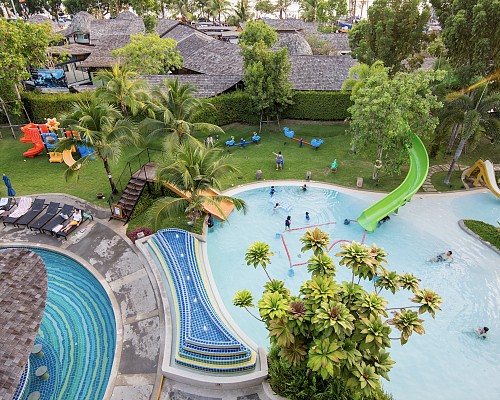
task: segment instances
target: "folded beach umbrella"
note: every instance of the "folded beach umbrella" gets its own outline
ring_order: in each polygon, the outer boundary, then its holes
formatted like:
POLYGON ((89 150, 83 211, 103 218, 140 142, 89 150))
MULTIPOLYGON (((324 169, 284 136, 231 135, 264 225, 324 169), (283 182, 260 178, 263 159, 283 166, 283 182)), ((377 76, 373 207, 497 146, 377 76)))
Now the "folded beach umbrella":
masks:
POLYGON ((7 175, 3 174, 3 180, 7 188, 8 193, 9 194, 7 195, 11 197, 16 195, 16 193, 14 189, 13 189, 9 178, 7 175))

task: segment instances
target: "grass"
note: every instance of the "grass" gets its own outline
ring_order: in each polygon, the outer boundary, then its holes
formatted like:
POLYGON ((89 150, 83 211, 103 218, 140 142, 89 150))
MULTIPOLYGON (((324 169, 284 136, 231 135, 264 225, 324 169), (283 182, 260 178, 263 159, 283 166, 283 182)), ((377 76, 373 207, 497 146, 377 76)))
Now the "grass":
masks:
POLYGON ((494 226, 481 221, 471 220, 464 220, 465 226, 475 233, 485 241, 488 242, 499 250, 500 250, 500 227, 494 227, 494 226))
POLYGON ((465 188, 465 187, 461 179, 462 171, 454 171, 450 180, 450 182, 447 186, 444 182, 444 180, 447 175, 448 171, 441 171, 433 174, 431 178, 432 183, 438 192, 443 192, 453 190, 460 190, 465 188))
MULTIPOLYGON (((236 124, 224 127, 226 133, 220 137, 217 146, 229 153, 234 163, 241 171, 237 174, 229 175, 221 180, 224 189, 241 184, 255 181, 256 170, 262 170, 264 180, 305 179, 306 173, 310 171, 314 180, 351 187, 355 187, 358 176, 364 179, 363 189, 388 192, 396 188, 406 176, 407 166, 403 168, 401 175, 389 176, 382 173, 377 181, 372 180, 374 150, 369 154, 354 154, 351 150, 350 142, 351 138, 346 132, 347 125, 342 123, 333 123, 302 121, 283 121, 282 126, 286 126, 295 131, 295 137, 309 141, 313 138, 322 138, 325 142, 316 150, 305 144, 301 149, 298 142, 286 138, 276 124, 265 125, 261 137, 260 144, 250 144, 243 148, 239 146, 226 147, 224 142, 234 136, 237 143, 241 137, 249 141, 253 131, 258 131, 258 127, 236 124), (274 152, 282 151, 285 162, 283 170, 276 171, 274 152), (330 167, 335 158, 337 162, 337 172, 333 173, 330 167)), ((12 139, 10 130, 2 128, 3 139, 0 139, 0 173, 8 174, 18 195, 25 195, 41 193, 66 193, 84 199, 102 207, 107 207, 107 201, 96 199, 96 193, 101 192, 107 195, 111 190, 102 163, 98 160, 87 165, 81 170, 78 181, 66 182, 64 178, 65 164, 49 163, 46 155, 41 155, 29 160, 21 155, 32 145, 20 142, 21 132, 17 129, 18 139, 12 139)), ((460 164, 472 165, 478 158, 499 162, 500 145, 483 140, 474 151, 465 151, 460 160, 460 164)), ((113 176, 117 180, 127 162, 143 149, 127 147, 118 162, 111 165, 113 176)), ((462 187, 459 174, 454 174, 450 187, 440 183, 445 179, 446 171, 433 175, 433 183, 439 191, 454 190, 462 187)), ((165 221, 165 226, 186 228, 186 217, 165 221)), ((431 161, 431 165, 450 163, 453 156, 441 154, 431 161)), ((143 213, 131 221, 129 229, 147 225, 143 213)), ((161 148, 161 140, 147 146, 154 148, 161 148)), ((0 196, 6 196, 6 188, 0 184, 0 196)), ((200 224, 193 231, 202 230, 200 224)), ((198 134, 199 140, 204 138, 198 134)))

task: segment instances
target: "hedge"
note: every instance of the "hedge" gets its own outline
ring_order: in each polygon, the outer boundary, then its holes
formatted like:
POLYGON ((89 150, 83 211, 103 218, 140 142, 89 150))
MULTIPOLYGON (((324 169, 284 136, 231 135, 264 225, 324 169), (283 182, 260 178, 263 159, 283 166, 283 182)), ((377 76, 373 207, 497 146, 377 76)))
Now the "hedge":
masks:
POLYGON ((350 116, 347 110, 352 104, 350 97, 350 92, 333 92, 311 91, 295 91, 293 97, 294 104, 287 108, 281 118, 333 121, 331 120, 345 120, 350 116))
MULTIPOLYGON (((293 95, 294 104, 289 107, 280 118, 329 121, 336 120, 343 120, 349 117, 347 109, 351 104, 349 92, 328 92, 296 91, 293 95)), ((196 122, 203 121, 221 126, 236 122, 251 124, 259 123, 259 117, 251 112, 251 104, 249 96, 241 91, 231 92, 204 100, 212 103, 216 110, 209 108, 197 115, 196 122)), ((69 94, 41 94, 33 92, 26 92, 21 95, 27 110, 33 121, 38 122, 43 121, 49 117, 56 117, 65 112, 69 111, 72 103, 79 100, 87 100, 93 94, 89 92, 69 94)))
POLYGON ((59 117, 62 113, 70 111, 72 104, 77 101, 88 100, 92 94, 91 92, 77 93, 68 93, 44 94, 33 92, 25 92, 21 94, 23 102, 28 113, 34 122, 38 123, 42 123, 48 118, 59 117))

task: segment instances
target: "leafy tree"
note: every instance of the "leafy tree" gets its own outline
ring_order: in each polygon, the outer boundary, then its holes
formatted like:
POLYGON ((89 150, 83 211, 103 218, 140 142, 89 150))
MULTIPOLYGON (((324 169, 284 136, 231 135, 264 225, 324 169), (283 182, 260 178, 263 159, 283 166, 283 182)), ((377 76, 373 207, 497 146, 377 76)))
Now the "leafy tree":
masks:
POLYGON ((53 34, 51 27, 48 23, 40 24, 32 24, 21 21, 13 22, 0 18, 0 61, 0 85, 13 87, 19 99, 18 86, 21 80, 27 79, 31 76, 28 69, 30 67, 44 67, 49 61, 47 49, 52 40, 56 40, 57 36, 53 34))
POLYGON ((264 117, 275 117, 279 121, 279 114, 292 102, 291 85, 288 79, 291 71, 291 66, 287 47, 274 52, 270 48, 277 40, 277 34, 261 22, 256 23, 249 23, 249 30, 247 34, 243 33, 243 39, 240 43, 243 55, 245 89, 251 98, 254 110, 260 114, 261 124, 264 117))
POLYGON ((160 227, 163 219, 186 214, 191 220, 189 225, 194 225, 201 215, 205 205, 211 205, 217 208, 222 215, 225 215, 220 206, 221 201, 232 201, 236 210, 246 211, 246 203, 242 200, 224 195, 210 196, 206 194, 207 189, 215 188, 220 190, 222 186, 220 179, 230 173, 239 172, 229 161, 230 155, 217 148, 207 147, 195 140, 189 140, 168 149, 166 158, 160 165, 157 171, 157 179, 161 182, 168 183, 189 194, 189 199, 167 196, 156 201, 149 212, 148 217, 155 230, 160 227))
POLYGON ((225 132, 219 127, 210 123, 193 122, 196 118, 198 114, 207 108, 213 108, 212 104, 206 101, 203 102, 194 96, 196 89, 192 86, 188 84, 180 84, 177 79, 174 80, 165 80, 162 87, 155 87, 152 92, 153 101, 149 106, 150 113, 153 113, 154 118, 147 117, 141 124, 141 129, 148 133, 148 139, 160 136, 166 136, 167 142, 171 146, 176 139, 180 145, 184 137, 191 137, 192 133, 197 132, 204 132, 208 134, 222 134, 225 132))
POLYGON ((349 130, 353 135, 353 146, 362 151, 366 151, 375 145, 377 150, 373 178, 377 180, 380 163, 388 174, 398 172, 400 167, 406 159, 406 146, 411 144, 410 132, 425 137, 430 135, 435 129, 438 123, 437 118, 433 112, 442 106, 430 88, 430 83, 436 80, 442 79, 442 72, 422 71, 411 73, 398 72, 391 80, 385 70, 369 77, 365 82, 363 87, 358 90, 353 104, 349 109, 352 120, 349 130))
MULTIPOLYGON (((83 168, 86 164, 98 159, 102 161, 113 193, 117 192, 116 186, 112 177, 110 162, 117 161, 123 148, 128 145, 136 145, 140 144, 140 138, 134 126, 129 120, 125 119, 117 108, 94 96, 90 102, 74 102, 70 113, 62 116, 62 125, 78 133, 79 137, 74 136, 60 140, 57 151, 70 149, 74 146, 83 146, 94 150, 95 152, 80 159, 77 164, 83 168)), ((66 172, 66 178, 79 173, 81 168, 69 168, 66 172)))
POLYGON ((347 15, 348 11, 347 6, 347 2, 340 0, 325 0, 320 3, 320 7, 318 9, 318 21, 323 22, 331 23, 343 15, 347 15))
MULTIPOLYGON (((130 0, 129 3, 132 8, 136 14, 140 17, 145 17, 149 13, 154 13, 154 14, 158 13, 160 4, 154 0, 130 0)), ((154 32, 150 31, 148 32, 154 32)))
POLYGON ((297 1, 295 0, 277 0, 276 7, 276 9, 279 13, 279 17, 280 19, 287 18, 287 11, 290 6, 297 1))
POLYGON ((260 12, 264 14, 271 14, 275 12, 276 10, 276 6, 269 0, 257 0, 254 8, 256 12, 260 12))
POLYGON ((383 62, 385 66, 390 68, 390 73, 394 74, 401 70, 415 70, 422 64, 424 56, 422 52, 433 38, 424 31, 430 15, 429 7, 425 5, 421 7, 421 0, 375 0, 373 4, 368 10, 368 20, 362 21, 355 25, 349 33, 349 42, 353 56, 361 62, 370 65, 379 60, 383 62))
POLYGON ((248 0, 239 0, 236 5, 234 9, 234 15, 231 16, 227 21, 229 25, 235 26, 241 23, 241 22, 245 22, 249 20, 252 16, 248 2, 248 0))
MULTIPOLYGON (((392 338, 405 344, 413 333, 424 334, 423 320, 418 317, 427 312, 434 318, 442 301, 439 295, 430 289, 419 289, 417 278, 404 277, 388 271, 383 267, 387 254, 380 248, 354 242, 341 246, 341 251, 335 256, 340 257, 340 264, 352 270, 352 282, 336 282, 334 268, 315 274, 301 286, 298 295, 291 295, 282 282, 266 283, 262 297, 258 302, 259 313, 269 332, 272 358, 288 367, 297 379, 302 379, 306 368, 311 370, 304 375, 313 374, 316 380, 330 383, 340 381, 353 392, 352 398, 378 396, 381 390, 380 378, 389 379, 388 374, 394 363, 387 352, 392 338), (397 283, 393 291, 408 290, 414 294, 409 305, 402 307, 387 308, 387 302, 379 293, 366 291, 361 285, 353 283, 355 278, 376 280, 380 275, 389 276, 397 283), (389 337, 394 330, 401 332, 397 337, 389 337), (373 271, 372 275, 362 274, 367 270, 373 271), (388 318, 388 311, 392 312, 392 318, 388 318)), ((313 258, 321 257, 325 259, 332 258, 321 249, 313 258)), ((271 382, 277 382, 281 377, 273 376, 274 369, 270 367, 271 382)), ((247 306, 248 301, 237 301, 236 305, 247 306)), ((282 396, 278 386, 273 388, 282 396)), ((245 290, 246 300, 251 295, 245 290)), ((303 242, 310 239, 303 238, 303 242)))
POLYGON ((371 66, 361 63, 355 65, 349 69, 349 74, 347 80, 343 82, 342 86, 342 90, 351 90, 351 98, 353 101, 357 94, 358 90, 362 88, 369 77, 380 72, 384 72, 384 67, 383 62, 379 61, 375 61, 371 66))
POLYGON ((145 27, 145 32, 148 34, 155 33, 156 28, 158 20, 156 14, 148 14, 143 16, 143 20, 145 27))
POLYGON ((263 42, 270 49, 278 40, 278 36, 275 29, 269 26, 263 21, 252 21, 245 25, 245 29, 239 36, 239 44, 246 46, 253 46, 259 42, 263 42))
POLYGON ((106 102, 113 104, 119 107, 124 116, 128 116, 129 111, 134 116, 145 106, 150 97, 148 91, 148 86, 146 81, 138 78, 138 74, 130 70, 129 67, 120 65, 120 60, 109 70, 100 70, 94 79, 103 83, 97 90, 97 95, 106 102))
POLYGON ((442 15, 447 15, 442 33, 444 43, 446 47, 448 60, 460 76, 464 84, 469 84, 474 76, 486 76, 495 72, 500 68, 500 50, 498 44, 500 40, 500 30, 496 27, 500 26, 500 0, 456 0, 449 6, 448 2, 436 2, 442 15))
POLYGON ((455 166, 466 144, 472 149, 476 147, 480 138, 486 135, 492 138, 500 138, 500 118, 490 111, 500 108, 500 93, 495 93, 488 95, 488 85, 483 86, 470 92, 469 95, 463 95, 449 103, 441 116, 441 124, 444 129, 452 127, 458 126, 458 129, 453 131, 452 135, 455 134, 460 137, 460 141, 457 147, 447 175, 444 181, 445 184, 449 184, 455 166))
POLYGON ((248 265, 253 265, 255 269, 260 265, 268 277, 271 282, 271 279, 267 271, 267 266, 270 262, 270 257, 274 255, 270 250, 270 246, 266 243, 262 242, 255 242, 249 246, 245 255, 245 259, 248 265))
POLYGON ((183 58, 180 54, 179 50, 174 50, 177 44, 175 40, 170 38, 160 38, 157 33, 151 33, 146 35, 140 34, 131 35, 131 42, 125 46, 119 49, 113 50, 112 55, 116 57, 122 57, 124 64, 131 70, 143 75, 165 74, 174 69, 178 69, 182 67, 183 58))

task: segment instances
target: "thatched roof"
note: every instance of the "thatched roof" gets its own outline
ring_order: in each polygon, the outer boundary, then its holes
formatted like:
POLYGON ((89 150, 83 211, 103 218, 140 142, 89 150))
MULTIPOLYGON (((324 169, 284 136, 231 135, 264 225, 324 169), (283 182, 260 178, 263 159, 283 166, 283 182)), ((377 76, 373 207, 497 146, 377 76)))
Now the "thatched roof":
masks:
POLYGON ((90 54, 94 50, 94 46, 85 45, 74 43, 62 46, 57 46, 49 47, 48 50, 51 54, 60 54, 81 55, 90 54))
POLYGON ((171 80, 178 79, 179 83, 188 83, 195 87, 198 90, 195 96, 201 98, 211 97, 223 93, 238 84, 242 79, 242 75, 211 75, 199 74, 177 75, 161 75, 141 76, 149 83, 150 87, 162 85, 166 79, 171 80))
POLYGON ((327 33, 329 34, 321 33, 318 34, 319 39, 331 43, 334 49, 339 52, 349 52, 350 50, 348 39, 348 33, 327 33))
POLYGON ((176 25, 165 34, 160 36, 162 37, 166 37, 171 38, 179 42, 182 40, 195 33, 204 34, 195 29, 195 28, 185 24, 181 23, 176 25))
MULTIPOLYGON (((177 48, 181 53, 184 58, 188 57, 205 46, 212 42, 214 39, 203 33, 199 32, 194 32, 188 36, 177 42, 177 48)), ((171 37, 169 35, 164 37, 171 37)))
POLYGON ((211 37, 205 46, 201 47, 197 50, 187 55, 180 53, 184 56, 183 69, 205 74, 212 75, 222 74, 239 75, 243 73, 243 61, 240 53, 240 49, 238 45, 218 40, 211 37))
POLYGON ((54 32, 58 32, 62 30, 61 29, 57 23, 51 19, 43 15, 37 14, 38 15, 33 15, 29 17, 28 22, 36 24, 42 24, 46 22, 48 22, 54 32))
POLYGON ((75 34, 86 34, 90 33, 91 22, 96 19, 92 15, 85 11, 81 11, 74 15, 69 28, 64 31, 64 36, 69 36, 75 34))
POLYGON ((130 35, 108 35, 100 37, 89 57, 81 63, 81 67, 96 68, 110 68, 115 64, 116 58, 112 56, 112 51, 125 46, 130 42, 130 35))
POLYGON ((157 20, 156 31, 160 37, 162 37, 168 33, 168 32, 181 23, 180 21, 176 20, 172 20, 168 19, 158 18, 157 20))
POLYGON ((291 56, 290 60, 292 64, 292 71, 290 75, 290 80, 295 90, 330 91, 341 90, 342 84, 348 77, 349 70, 357 61, 349 56, 291 56))
POLYGON ((311 55, 313 54, 310 46, 303 36, 301 34, 293 32, 279 32, 278 35, 279 40, 272 49, 287 47, 290 55, 311 55))
POLYGON ((133 20, 142 19, 132 12, 127 10, 123 11, 116 16, 115 20, 133 20))

